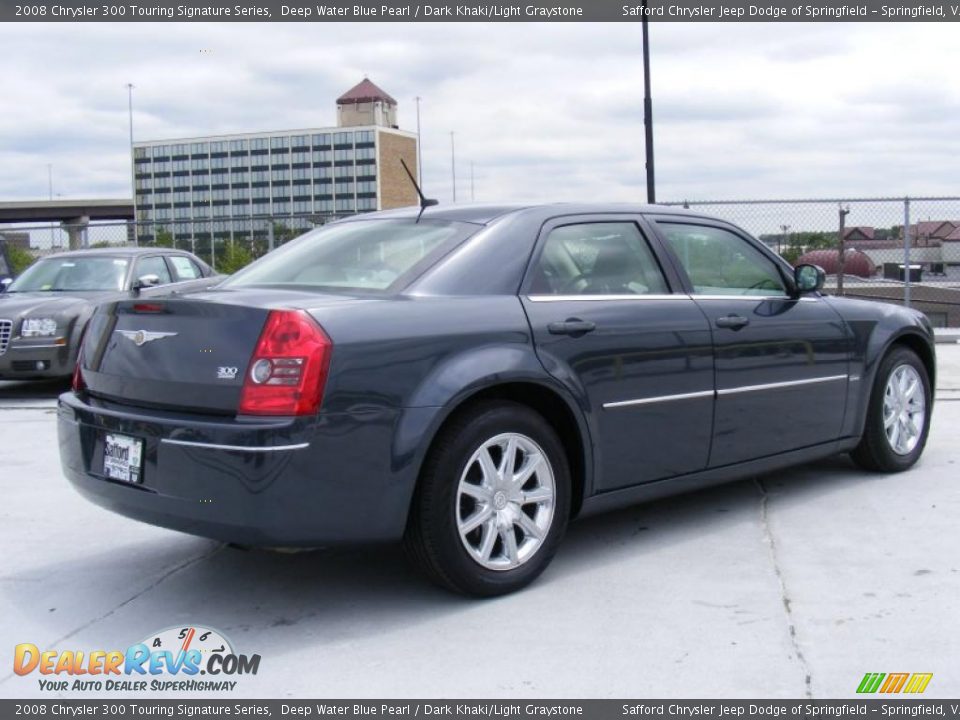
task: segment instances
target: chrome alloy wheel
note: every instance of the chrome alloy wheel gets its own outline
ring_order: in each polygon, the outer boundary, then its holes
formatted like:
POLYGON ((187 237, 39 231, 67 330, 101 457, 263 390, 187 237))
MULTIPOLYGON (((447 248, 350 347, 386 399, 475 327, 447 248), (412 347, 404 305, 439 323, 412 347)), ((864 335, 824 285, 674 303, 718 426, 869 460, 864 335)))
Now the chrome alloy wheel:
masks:
POLYGON ((907 363, 896 367, 891 373, 887 382, 883 399, 883 421, 886 437, 891 449, 898 455, 906 455, 913 451, 922 436, 926 415, 925 390, 922 379, 916 369, 907 363))
POLYGON ((462 544, 474 561, 488 569, 502 571, 514 569, 525 563, 539 550, 551 527, 555 504, 555 483, 553 471, 548 458, 539 445, 530 438, 518 433, 504 433, 489 439, 476 450, 467 463, 459 482, 456 499, 457 524, 462 544))

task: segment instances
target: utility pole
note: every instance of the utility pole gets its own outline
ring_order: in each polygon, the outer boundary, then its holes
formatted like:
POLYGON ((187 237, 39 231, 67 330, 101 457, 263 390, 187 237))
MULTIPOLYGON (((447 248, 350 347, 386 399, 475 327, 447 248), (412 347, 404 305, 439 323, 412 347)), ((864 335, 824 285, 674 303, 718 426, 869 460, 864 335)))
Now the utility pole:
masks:
POLYGON ((450 131, 451 147, 451 166, 452 188, 452 197, 453 203, 456 203, 457 198, 456 191, 455 153, 455 135, 454 131, 450 131))
POLYGON ((131 188, 134 211, 133 228, 133 235, 134 245, 138 245, 137 204, 135 160, 134 156, 133 121, 133 113, 132 98, 133 90, 135 86, 131 83, 127 83, 128 97, 129 146, 130 154, 131 180, 131 188))
POLYGON ((649 43, 649 37, 647 11, 647 0, 642 1, 642 24, 644 91, 644 115, 645 137, 646 171, 647 201, 650 205, 656 202, 654 162, 653 127, 649 43))
POLYGON ((782 254, 781 247, 781 239, 789 248, 788 237, 788 233, 791 227, 790 225, 786 224, 780 224, 781 234, 781 238, 778 238, 778 245, 777 250, 778 254, 782 254))
POLYGON ((911 282, 910 271, 911 227, 910 222, 910 199, 905 197, 904 206, 904 303, 906 307, 910 307, 910 286, 911 282))
MULTIPOLYGON (((47 163, 48 177, 48 196, 50 201, 53 201, 52 163, 47 163)), ((55 226, 53 222, 50 223, 50 248, 52 251, 55 247, 55 226)))
POLYGON ((422 150, 420 108, 421 99, 420 95, 415 97, 416 107, 417 139, 417 148, 418 158, 417 156, 418 183, 422 189, 423 185, 422 170, 422 150))
POLYGON ((475 202, 475 194, 474 171, 474 163, 472 160, 470 163, 470 184, 471 202, 475 202))
POLYGON ((845 208, 838 206, 839 220, 838 266, 837 289, 838 295, 843 295, 844 287, 845 255, 845 217, 850 211, 849 207, 845 208))

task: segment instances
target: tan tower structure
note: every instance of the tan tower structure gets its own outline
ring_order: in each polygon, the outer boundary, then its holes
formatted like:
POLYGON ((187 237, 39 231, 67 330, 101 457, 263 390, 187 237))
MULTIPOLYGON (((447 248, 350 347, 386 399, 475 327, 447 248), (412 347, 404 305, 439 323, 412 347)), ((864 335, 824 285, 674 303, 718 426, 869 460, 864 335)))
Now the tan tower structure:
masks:
POLYGON ((366 126, 376 126, 397 129, 397 104, 396 100, 368 79, 364 79, 337 99, 338 126, 343 127, 366 126))

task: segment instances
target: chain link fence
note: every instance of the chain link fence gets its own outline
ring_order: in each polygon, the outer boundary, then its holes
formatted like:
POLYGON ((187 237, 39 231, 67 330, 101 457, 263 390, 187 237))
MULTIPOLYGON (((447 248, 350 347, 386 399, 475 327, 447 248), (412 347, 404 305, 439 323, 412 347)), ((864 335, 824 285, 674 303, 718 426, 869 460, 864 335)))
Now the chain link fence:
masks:
MULTIPOLYGON (((695 211, 723 218, 747 230, 793 263, 804 261, 820 265, 827 271, 827 293, 905 304, 924 311, 936 327, 960 328, 960 197, 924 197, 920 198, 885 198, 672 202, 695 211)), ((91 223, 81 226, 54 224, 0 228, 0 234, 21 266, 37 256, 68 249, 134 245, 174 247, 193 252, 220 272, 229 273, 308 230, 343 216, 339 215, 308 215, 139 223, 91 223)))
POLYGON ((139 245, 176 248, 192 252, 220 272, 228 274, 305 232, 345 216, 345 215, 265 216, 241 219, 149 222, 90 222, 79 225, 62 223, 28 226, 0 227, 0 238, 4 239, 17 269, 22 271, 23 267, 37 257, 67 250, 139 245))
POLYGON ((922 197, 918 198, 887 198, 666 202, 725 219, 745 229, 793 263, 808 262, 819 265, 827 272, 826 293, 898 303, 917 308, 927 314, 934 326, 960 328, 960 197, 922 197))

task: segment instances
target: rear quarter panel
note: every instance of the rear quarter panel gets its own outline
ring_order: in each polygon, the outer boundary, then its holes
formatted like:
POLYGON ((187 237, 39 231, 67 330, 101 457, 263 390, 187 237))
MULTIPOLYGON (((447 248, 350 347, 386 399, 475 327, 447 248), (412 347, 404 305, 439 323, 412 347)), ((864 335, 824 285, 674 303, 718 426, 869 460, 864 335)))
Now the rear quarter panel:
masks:
MULTIPOLYGON (((518 297, 517 296, 421 297, 350 303, 346 305, 316 308, 309 310, 331 338, 334 348, 320 417, 331 419, 342 416, 377 418, 387 416, 394 418, 390 448, 391 482, 400 484, 408 501, 403 509, 404 516, 430 443, 445 420, 463 400, 486 388, 508 382, 530 382, 548 386, 564 398, 582 424, 582 415, 573 398, 546 373, 533 351, 529 325, 518 297)), ((371 452, 382 452, 382 448, 370 448, 371 452)))

